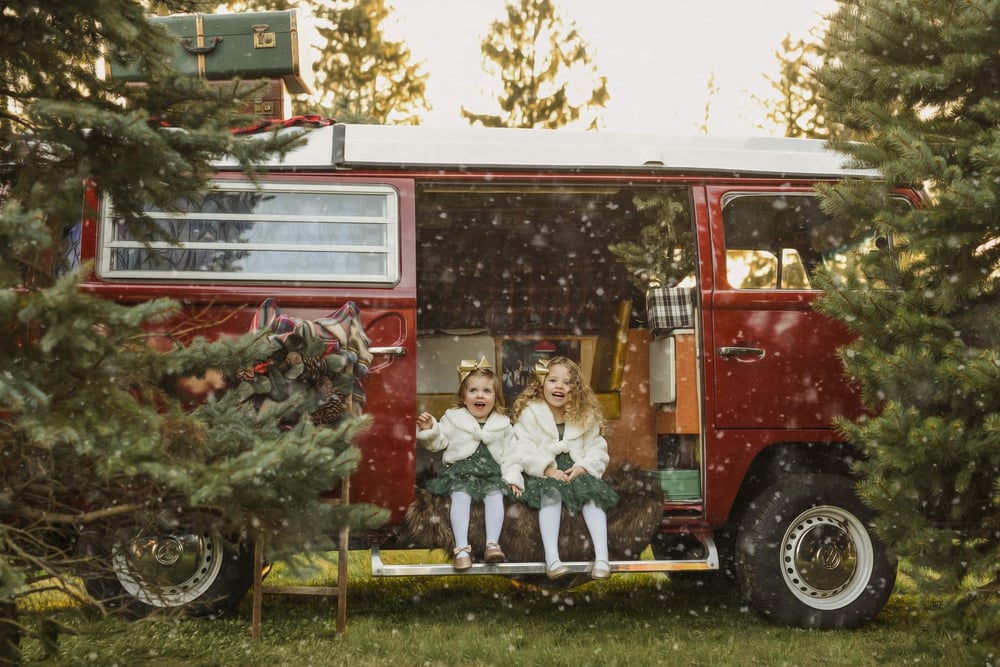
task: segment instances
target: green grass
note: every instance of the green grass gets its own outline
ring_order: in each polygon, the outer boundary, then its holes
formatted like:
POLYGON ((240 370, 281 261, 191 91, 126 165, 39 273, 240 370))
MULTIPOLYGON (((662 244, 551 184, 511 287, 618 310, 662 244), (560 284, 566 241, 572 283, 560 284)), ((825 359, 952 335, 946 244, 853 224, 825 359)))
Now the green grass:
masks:
MULTIPOLYGON (((583 665, 784 666, 988 665, 983 647, 962 643, 922 624, 916 596, 904 580, 876 622, 860 630, 819 632, 773 626, 743 606, 734 586, 699 586, 651 574, 621 575, 566 591, 548 592, 496 577, 399 578, 371 579, 366 552, 351 553, 347 633, 335 635, 336 602, 332 599, 268 596, 264 598, 262 638, 251 642, 249 598, 237 614, 225 619, 152 619, 130 622, 67 609, 59 618, 73 633, 60 638, 61 655, 43 661, 40 645, 34 640, 24 641, 25 664, 65 665, 274 666, 508 666, 533 665, 579 667, 583 665)), ((289 584, 289 575, 277 566, 272 581, 289 584)), ((386 562, 399 562, 397 554, 385 554, 386 562)))

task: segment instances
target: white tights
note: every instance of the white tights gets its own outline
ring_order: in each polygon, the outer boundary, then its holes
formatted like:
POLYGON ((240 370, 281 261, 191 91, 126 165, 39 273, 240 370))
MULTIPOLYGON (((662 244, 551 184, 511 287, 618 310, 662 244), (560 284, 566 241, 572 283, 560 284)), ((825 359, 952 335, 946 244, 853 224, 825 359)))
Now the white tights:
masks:
MULTIPOLYGON (((451 493, 451 505, 450 516, 456 549, 469 545, 468 534, 471 509, 471 496, 465 491, 456 490, 451 493)), ((504 519, 504 508, 503 495, 498 491, 490 491, 484 499, 486 543, 498 543, 504 519)))
POLYGON ((609 561, 607 538, 607 520, 605 511, 593 501, 590 501, 582 507, 582 513, 590 534, 591 540, 594 546, 595 556, 595 560, 609 561))
MULTIPOLYGON (((560 500, 544 500, 538 512, 539 527, 547 565, 552 565, 555 561, 560 560, 558 546, 558 538, 560 526, 562 505, 560 500)), ((582 507, 582 513, 594 546, 595 560, 608 560, 607 525, 606 513, 593 501, 589 501, 582 507)))

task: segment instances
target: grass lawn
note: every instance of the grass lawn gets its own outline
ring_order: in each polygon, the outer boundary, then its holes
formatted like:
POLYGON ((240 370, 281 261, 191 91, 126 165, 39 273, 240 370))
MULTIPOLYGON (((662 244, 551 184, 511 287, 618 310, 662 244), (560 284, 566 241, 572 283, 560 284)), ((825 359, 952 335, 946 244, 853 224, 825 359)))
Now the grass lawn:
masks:
MULTIPOLYGON (((60 637, 60 655, 43 659, 40 643, 30 638, 23 643, 25 664, 63 665, 264 666, 493 666, 674 665, 711 667, 869 665, 990 665, 985 647, 961 642, 923 624, 916 594, 904 579, 875 624, 855 631, 811 631, 772 626, 743 605, 734 585, 703 586, 657 574, 616 575, 607 581, 589 583, 568 591, 544 591, 499 577, 371 578, 367 552, 351 553, 347 633, 335 635, 336 599, 266 596, 264 602, 262 638, 251 642, 249 596, 237 615, 219 619, 148 619, 130 622, 69 609, 59 618, 70 630, 60 637)), ((272 580, 288 584, 290 577, 277 566, 272 580)))

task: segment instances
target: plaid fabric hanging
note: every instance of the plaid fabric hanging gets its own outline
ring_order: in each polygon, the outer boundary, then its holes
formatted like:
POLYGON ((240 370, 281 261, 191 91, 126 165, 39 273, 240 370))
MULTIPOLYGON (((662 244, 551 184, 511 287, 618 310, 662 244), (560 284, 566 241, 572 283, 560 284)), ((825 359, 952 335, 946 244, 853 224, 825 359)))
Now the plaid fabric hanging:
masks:
MULTIPOLYGON (((317 341, 323 343, 319 355, 326 360, 327 374, 335 376, 339 387, 348 379, 349 390, 345 394, 348 399, 346 409, 357 416, 363 412, 366 399, 363 384, 373 357, 369 350, 370 340, 361 323, 360 310, 354 302, 347 302, 329 316, 313 320, 306 320, 283 314, 274 299, 268 298, 259 306, 251 324, 251 332, 271 331, 269 338, 289 351, 296 351, 314 348, 317 341)), ((316 362, 313 356, 296 360, 306 365, 316 362)))

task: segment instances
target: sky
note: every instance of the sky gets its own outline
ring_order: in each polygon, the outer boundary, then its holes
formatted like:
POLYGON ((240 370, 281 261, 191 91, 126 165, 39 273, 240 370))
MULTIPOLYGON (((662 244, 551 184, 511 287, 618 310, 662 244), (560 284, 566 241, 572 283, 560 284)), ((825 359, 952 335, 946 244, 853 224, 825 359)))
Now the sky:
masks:
MULTIPOLYGON (((711 102, 707 133, 720 136, 780 134, 776 127, 759 128, 766 122, 762 105, 751 98, 773 96, 765 73, 776 78, 778 65, 775 54, 786 34, 798 40, 836 8, 836 0, 563 0, 558 4, 566 23, 574 22, 592 49, 592 58, 600 73, 608 78, 611 98, 601 114, 605 130, 623 132, 678 134, 696 134, 705 119, 705 104, 711 102), (709 80, 713 76, 717 92, 709 97, 709 80)), ((483 72, 480 44, 492 21, 504 15, 505 0, 388 0, 394 16, 383 28, 386 38, 407 42, 415 62, 422 62, 424 71, 430 73, 426 95, 434 110, 422 113, 423 125, 439 127, 467 127, 459 111, 462 104, 478 113, 496 113, 497 108, 488 95, 500 92, 500 85, 483 72)))

